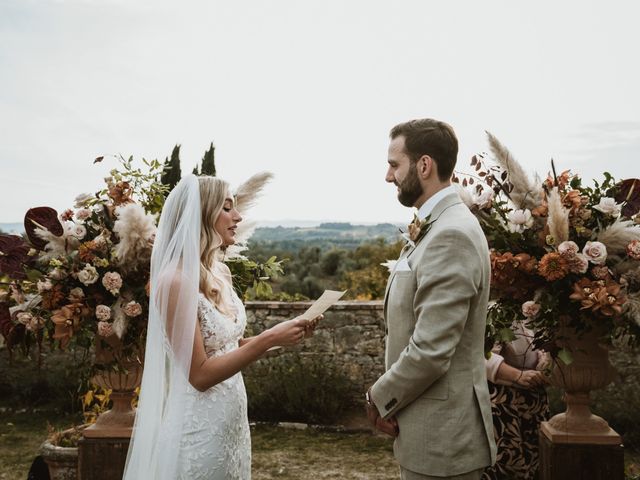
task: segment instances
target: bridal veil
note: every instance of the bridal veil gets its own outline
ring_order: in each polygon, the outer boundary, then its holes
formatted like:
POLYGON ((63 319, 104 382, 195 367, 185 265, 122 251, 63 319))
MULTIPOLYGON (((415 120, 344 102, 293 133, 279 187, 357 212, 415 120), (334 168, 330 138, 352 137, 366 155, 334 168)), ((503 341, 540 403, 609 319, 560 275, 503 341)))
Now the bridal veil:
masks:
POLYGON ((197 317, 197 297, 199 289, 201 212, 198 178, 191 174, 182 179, 170 193, 162 211, 154 244, 151 262, 151 282, 148 324, 143 376, 137 412, 123 479, 128 480, 175 480, 180 443, 183 433, 183 416, 197 317))

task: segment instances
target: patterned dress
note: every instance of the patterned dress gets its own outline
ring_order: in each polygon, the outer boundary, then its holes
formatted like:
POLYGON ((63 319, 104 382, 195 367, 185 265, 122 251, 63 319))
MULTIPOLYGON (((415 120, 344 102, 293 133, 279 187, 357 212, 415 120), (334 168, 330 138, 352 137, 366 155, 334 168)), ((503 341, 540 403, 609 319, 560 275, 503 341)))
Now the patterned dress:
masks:
POLYGON ((489 382, 489 388, 491 399, 495 441, 497 446, 497 456, 495 465, 486 469, 483 475, 482 480, 532 480, 538 478, 538 466, 539 462, 538 447, 538 433, 540 422, 547 420, 549 415, 549 407, 545 388, 525 389, 510 386, 500 385, 489 382))
MULTIPOLYGON (((185 410, 184 431, 180 446, 178 480, 247 480, 251 478, 251 444, 247 413, 247 397, 241 372, 201 393, 189 385, 187 396, 187 405, 185 410)), ((241 301, 234 292, 233 301, 238 314, 234 317, 226 316, 216 309, 204 295, 199 294, 198 305, 198 318, 207 357, 218 356, 227 353, 238 347, 238 341, 242 338, 246 325, 246 314, 241 301)))
POLYGON ((546 355, 535 350, 533 344, 533 332, 521 321, 516 321, 511 327, 515 337, 510 343, 494 345, 493 354, 486 362, 489 392, 491 398, 494 435, 497 447, 497 456, 495 465, 486 469, 482 480, 532 480, 538 478, 538 432, 541 422, 547 419, 549 414, 548 399, 544 387, 529 389, 506 385, 497 378, 497 371, 501 359, 509 365, 520 370, 530 370, 539 368, 546 355))

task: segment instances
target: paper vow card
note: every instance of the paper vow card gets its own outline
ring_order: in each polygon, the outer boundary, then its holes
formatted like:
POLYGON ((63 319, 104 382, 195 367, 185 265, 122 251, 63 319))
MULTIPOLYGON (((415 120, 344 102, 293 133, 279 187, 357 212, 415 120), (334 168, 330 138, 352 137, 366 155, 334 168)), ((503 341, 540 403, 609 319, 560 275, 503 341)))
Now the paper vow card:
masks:
POLYGON ((308 320, 311 320, 319 316, 336 303, 347 291, 339 291, 325 290, 323 294, 301 315, 297 318, 308 320))

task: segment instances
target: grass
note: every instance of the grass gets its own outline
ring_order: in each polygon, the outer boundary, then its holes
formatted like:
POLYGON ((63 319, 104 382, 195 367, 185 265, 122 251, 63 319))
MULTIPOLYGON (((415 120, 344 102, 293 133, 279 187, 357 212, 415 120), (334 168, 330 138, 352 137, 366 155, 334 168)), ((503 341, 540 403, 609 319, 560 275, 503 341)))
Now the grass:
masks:
MULTIPOLYGON (((274 479, 289 480, 311 478, 315 480, 334 479, 357 480, 372 480, 395 479, 399 477, 398 468, 392 453, 392 443, 388 438, 366 434, 328 433, 309 429, 299 430, 260 425, 252 428, 252 467, 254 480, 269 480, 274 479)), ((58 414, 50 411, 0 413, 0 480, 24 480, 41 444, 47 435, 47 427, 49 423, 57 428, 65 428, 80 422, 80 417, 58 414)), ((625 450, 625 469, 627 479, 640 479, 640 452, 625 450)))
POLYGON ((365 434, 324 433, 307 430, 295 430, 260 426, 254 428, 252 432, 252 479, 257 480, 282 479, 287 480, 307 478, 321 479, 370 480, 395 479, 399 478, 399 470, 392 455, 392 441, 386 438, 365 434))
POLYGON ((24 480, 27 476, 29 469, 34 458, 38 453, 40 446, 46 438, 49 424, 56 428, 65 428, 81 422, 80 416, 60 415, 50 411, 25 412, 19 413, 0 413, 0 457, 0 480, 24 480))

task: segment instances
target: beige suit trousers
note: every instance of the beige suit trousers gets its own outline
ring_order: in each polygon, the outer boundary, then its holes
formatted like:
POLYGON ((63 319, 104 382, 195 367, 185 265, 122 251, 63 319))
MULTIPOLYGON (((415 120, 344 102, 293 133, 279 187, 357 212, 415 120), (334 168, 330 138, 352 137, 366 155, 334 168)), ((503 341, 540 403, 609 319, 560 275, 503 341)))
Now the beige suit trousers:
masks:
POLYGON ((459 475, 443 477, 438 477, 427 475, 420 474, 400 467, 401 480, 480 480, 484 469, 476 470, 459 475))

